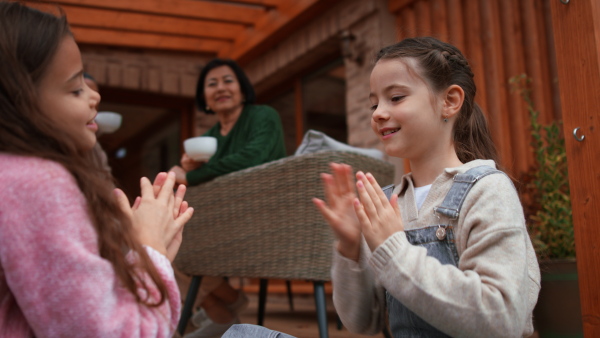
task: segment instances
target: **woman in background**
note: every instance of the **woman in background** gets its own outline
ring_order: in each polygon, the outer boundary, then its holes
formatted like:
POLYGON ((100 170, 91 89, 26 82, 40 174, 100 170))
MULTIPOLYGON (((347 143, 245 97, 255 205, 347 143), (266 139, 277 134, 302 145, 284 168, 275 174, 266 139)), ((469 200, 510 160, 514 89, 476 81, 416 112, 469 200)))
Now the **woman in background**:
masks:
MULTIPOLYGON (((217 138, 217 150, 208 162, 196 162, 186 154, 182 155, 181 166, 170 169, 177 173, 177 181, 188 186, 197 185, 223 175, 286 157, 283 130, 279 115, 273 108, 263 105, 256 105, 254 89, 242 69, 232 60, 214 59, 204 67, 198 79, 196 99, 197 107, 209 114, 216 114, 218 122, 202 136, 211 136, 217 138)), ((243 293, 234 289, 221 277, 206 277, 202 279, 200 294, 201 300, 201 309, 192 318, 192 323, 200 328, 192 333, 190 337, 207 337, 220 336, 232 325, 239 322, 238 314, 247 306, 247 299, 243 293)))

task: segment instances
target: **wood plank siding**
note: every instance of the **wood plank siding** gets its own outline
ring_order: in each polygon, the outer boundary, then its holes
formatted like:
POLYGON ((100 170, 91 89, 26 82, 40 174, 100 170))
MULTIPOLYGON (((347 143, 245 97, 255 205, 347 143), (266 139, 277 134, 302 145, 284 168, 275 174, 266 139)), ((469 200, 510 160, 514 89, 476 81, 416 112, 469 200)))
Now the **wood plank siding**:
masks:
POLYGON ((494 141, 497 145, 503 166, 518 180, 522 179, 530 168, 534 165, 531 147, 530 124, 527 109, 519 94, 512 91, 509 82, 510 77, 525 73, 532 78, 532 97, 537 108, 540 112, 540 121, 544 123, 561 118, 553 42, 550 8, 546 1, 540 0, 389 0, 389 8, 396 18, 396 28, 398 40, 418 36, 432 36, 456 45, 468 58, 474 73, 478 92, 475 100, 483 109, 488 119, 494 141))

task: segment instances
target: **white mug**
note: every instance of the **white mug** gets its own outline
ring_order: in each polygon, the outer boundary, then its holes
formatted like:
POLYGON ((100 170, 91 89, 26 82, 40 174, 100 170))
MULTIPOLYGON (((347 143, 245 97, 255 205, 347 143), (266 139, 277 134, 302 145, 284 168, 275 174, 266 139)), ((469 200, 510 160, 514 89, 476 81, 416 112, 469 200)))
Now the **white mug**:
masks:
POLYGON ((216 152, 217 146, 217 140, 215 137, 207 136, 200 136, 198 137, 193 137, 185 140, 183 144, 184 144, 185 153, 191 158, 195 161, 208 161, 212 155, 216 152))
POLYGON ((98 126, 98 134, 105 134, 115 132, 121 126, 122 120, 122 116, 118 113, 106 111, 101 111, 97 113, 95 120, 98 126))

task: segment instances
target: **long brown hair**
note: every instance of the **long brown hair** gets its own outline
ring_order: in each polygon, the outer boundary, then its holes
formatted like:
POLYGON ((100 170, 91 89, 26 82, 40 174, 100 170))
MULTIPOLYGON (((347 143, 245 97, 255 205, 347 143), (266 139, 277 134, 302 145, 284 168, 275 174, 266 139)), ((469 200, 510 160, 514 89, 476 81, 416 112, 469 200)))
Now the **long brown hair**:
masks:
POLYGON ((36 85, 46 71, 60 44, 65 38, 71 35, 68 24, 64 15, 58 16, 32 9, 15 2, 0 1, 0 75, 0 147, 0 151, 17 155, 38 157, 58 162, 72 174, 87 201, 88 213, 97 233, 100 256, 111 262, 117 276, 124 285, 135 297, 138 302, 151 306, 157 306, 163 303, 167 295, 166 287, 143 247, 136 239, 131 223, 116 204, 111 185, 106 183, 106 174, 100 167, 93 164, 91 151, 83 152, 77 150, 76 141, 55 130, 60 130, 41 110, 37 103, 36 85), (142 282, 142 287, 149 291, 147 285, 143 281, 143 274, 148 274, 160 292, 159 302, 151 302, 150 298, 141 299, 137 290, 136 280, 142 282), (135 265, 125 260, 125 253, 128 249, 136 252, 140 261, 135 265))
POLYGON ((453 134, 455 150, 460 161, 464 163, 477 159, 493 159, 499 166, 499 158, 488 128, 487 122, 482 110, 475 102, 476 86, 474 82, 472 70, 467 60, 458 48, 452 45, 431 37, 419 37, 405 39, 398 43, 381 49, 376 56, 376 62, 382 59, 411 58, 417 62, 417 71, 434 92, 438 93, 446 89, 451 85, 459 85, 463 90, 465 95, 463 104, 454 125, 453 134))

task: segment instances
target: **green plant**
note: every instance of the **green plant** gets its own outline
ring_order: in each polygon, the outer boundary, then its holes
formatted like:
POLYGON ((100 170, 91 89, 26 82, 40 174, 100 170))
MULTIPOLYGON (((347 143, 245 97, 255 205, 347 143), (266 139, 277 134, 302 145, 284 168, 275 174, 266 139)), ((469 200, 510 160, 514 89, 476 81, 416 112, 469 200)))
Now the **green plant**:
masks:
POLYGON ((524 74, 510 78, 511 87, 519 93, 526 103, 530 119, 533 152, 535 156, 536 165, 531 174, 532 180, 528 185, 533 203, 532 207, 533 211, 528 219, 530 236, 539 259, 575 258, 575 249, 569 186, 565 142, 562 132, 562 121, 554 121, 547 125, 543 125, 538 122, 539 112, 535 109, 530 90, 531 79, 524 74))

